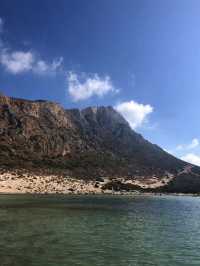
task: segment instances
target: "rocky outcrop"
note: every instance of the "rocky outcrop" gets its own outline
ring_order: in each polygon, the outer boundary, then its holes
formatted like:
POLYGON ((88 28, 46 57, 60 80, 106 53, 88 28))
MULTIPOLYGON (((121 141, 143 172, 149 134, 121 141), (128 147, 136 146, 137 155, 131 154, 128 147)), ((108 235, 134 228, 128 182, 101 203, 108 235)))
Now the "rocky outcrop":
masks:
MULTIPOLYGON (((178 174, 182 171, 189 165, 167 153, 156 145, 152 144, 146 140, 139 134, 132 130, 126 120, 117 112, 111 107, 91 107, 81 110, 77 109, 65 110, 59 104, 51 102, 38 100, 32 101, 21 99, 17 99, 4 96, 0 96, 0 162, 1 168, 24 168, 33 171, 37 171, 37 169, 44 169, 44 171, 61 172, 69 176, 87 179, 95 179, 101 176, 130 179, 138 179, 148 180, 153 177, 158 179, 172 175, 176 178, 173 182, 180 184, 182 180, 178 174)), ((199 167, 196 167, 195 180, 198 179, 198 188, 200 192, 199 173, 199 167)), ((191 167, 191 172, 187 175, 193 180, 194 174, 191 167)))

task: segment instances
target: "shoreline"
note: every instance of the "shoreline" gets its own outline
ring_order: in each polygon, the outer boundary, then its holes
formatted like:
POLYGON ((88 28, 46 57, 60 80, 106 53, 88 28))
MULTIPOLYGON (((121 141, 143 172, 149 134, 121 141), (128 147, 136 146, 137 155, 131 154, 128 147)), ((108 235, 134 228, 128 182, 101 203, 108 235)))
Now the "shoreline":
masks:
POLYGON ((147 192, 137 192, 131 191, 133 192, 117 192, 111 193, 113 192, 94 193, 75 193, 49 193, 45 192, 39 193, 21 192, 23 193, 17 192, 0 192, 0 196, 5 195, 11 196, 14 195, 18 196, 22 195, 39 196, 78 196, 76 197, 81 196, 130 196, 134 197, 151 196, 155 196, 159 197, 166 196, 170 196, 179 197, 183 196, 194 197, 200 197, 200 194, 194 193, 169 193, 147 192))
MULTIPOLYGON (((103 178, 95 180, 87 180, 75 178, 72 178, 68 176, 65 177, 60 175, 48 175, 41 172, 36 174, 30 172, 15 170, 7 171, 9 170, 2 170, 0 173, 0 195, 56 195, 96 195, 133 196, 164 196, 168 195, 177 196, 192 196, 196 197, 200 196, 200 193, 177 193, 146 191, 141 191, 145 189, 145 184, 137 180, 116 179, 115 182, 128 186, 128 190, 118 187, 114 190, 112 185, 113 179, 109 178, 103 178)), ((151 185, 150 189, 157 188, 161 181, 159 180, 151 185)))

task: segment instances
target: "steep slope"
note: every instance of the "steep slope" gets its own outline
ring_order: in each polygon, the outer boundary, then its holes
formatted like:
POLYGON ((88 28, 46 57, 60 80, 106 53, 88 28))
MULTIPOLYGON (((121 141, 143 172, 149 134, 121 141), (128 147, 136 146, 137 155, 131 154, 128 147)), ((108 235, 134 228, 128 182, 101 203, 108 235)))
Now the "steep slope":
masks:
POLYGON ((58 104, 45 101, 31 101, 0 96, 0 164, 2 168, 25 168, 35 172, 38 168, 50 171, 57 172, 61 171, 67 175, 88 179, 92 179, 102 176, 121 178, 132 180, 142 180, 147 182, 153 178, 157 180, 162 179, 168 180, 161 189, 178 191, 182 181, 181 176, 188 176, 182 180, 186 187, 191 183, 191 179, 195 180, 193 187, 200 191, 199 175, 200 173, 199 168, 191 166, 189 172, 183 172, 190 165, 178 159, 167 153, 157 146, 152 144, 146 140, 139 134, 132 130, 129 125, 123 117, 111 107, 91 107, 81 110, 75 109, 69 110, 65 110, 58 104), (172 181, 178 184, 172 186, 172 181))

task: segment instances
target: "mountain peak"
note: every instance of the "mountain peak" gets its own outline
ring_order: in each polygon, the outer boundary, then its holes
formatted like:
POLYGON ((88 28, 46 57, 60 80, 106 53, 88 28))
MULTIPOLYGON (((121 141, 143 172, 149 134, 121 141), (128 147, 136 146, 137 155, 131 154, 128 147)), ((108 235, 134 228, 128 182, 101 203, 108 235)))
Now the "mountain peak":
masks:
POLYGON ((123 116, 119 113, 111 106, 99 106, 97 107, 88 107, 84 109, 81 111, 84 116, 88 119, 88 118, 92 118, 102 124, 107 125, 112 127, 113 126, 117 124, 123 124, 127 126, 129 126, 128 122, 125 120, 123 116))
MULTIPOLYGON (((185 168, 188 164, 178 159, 167 153, 157 146, 150 143, 141 136, 131 129, 127 121, 111 106, 106 106, 88 107, 81 110, 77 109, 64 109, 59 104, 42 100, 32 101, 8 97, 0 95, 0 166, 16 168, 22 167, 34 170, 38 168, 51 169, 51 171, 61 171, 70 176, 74 176, 84 178, 95 178, 98 176, 121 177, 125 178, 149 180, 154 177, 159 179, 166 175, 175 176, 185 168)), ((199 174, 199 169, 197 166, 196 170, 199 174)), ((189 180, 187 184, 191 183, 190 178, 189 180)))

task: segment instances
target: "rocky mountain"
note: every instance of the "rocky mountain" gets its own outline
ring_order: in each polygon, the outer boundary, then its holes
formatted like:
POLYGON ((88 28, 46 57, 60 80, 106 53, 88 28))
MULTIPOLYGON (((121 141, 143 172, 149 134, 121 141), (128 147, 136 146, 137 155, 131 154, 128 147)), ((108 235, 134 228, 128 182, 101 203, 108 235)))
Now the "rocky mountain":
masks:
POLYGON ((41 168, 45 171, 60 172, 69 176, 85 179, 97 179, 100 177, 107 177, 119 179, 141 181, 145 184, 151 184, 153 179, 164 182, 155 188, 160 191, 179 192, 200 192, 200 168, 191 165, 182 161, 167 153, 156 145, 152 144, 146 140, 139 134, 132 130, 126 120, 117 112, 111 107, 89 107, 83 110, 75 109, 68 109, 66 110, 56 103, 40 100, 33 101, 8 97, 4 96, 0 96, 0 164, 1 168, 15 169, 20 168, 36 171, 41 168))

